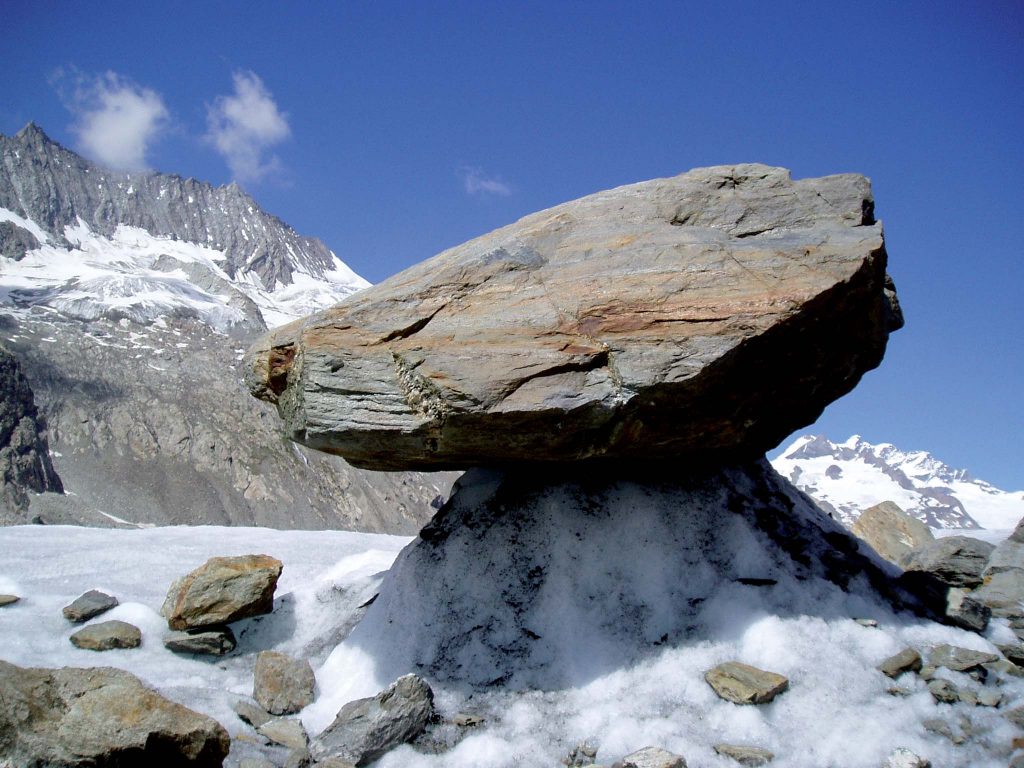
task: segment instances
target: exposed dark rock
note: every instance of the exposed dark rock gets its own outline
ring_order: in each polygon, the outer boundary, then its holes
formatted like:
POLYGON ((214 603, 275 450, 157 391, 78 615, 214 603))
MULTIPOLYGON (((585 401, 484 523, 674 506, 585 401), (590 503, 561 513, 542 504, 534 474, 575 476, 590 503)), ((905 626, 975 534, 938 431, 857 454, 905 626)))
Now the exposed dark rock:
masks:
POLYGON ((230 627, 208 627, 204 629, 187 631, 174 631, 164 637, 164 645, 170 650, 177 653, 184 653, 221 656, 233 651, 236 646, 236 639, 230 627))
POLYGON ((889 332, 903 324, 886 267, 881 225, 874 221, 869 180, 850 174, 792 182, 788 170, 760 165, 713 167, 606 191, 538 213, 425 261, 323 312, 275 331, 251 348, 248 377, 253 394, 276 403, 290 437, 311 447, 343 456, 356 466, 383 470, 455 468, 521 462, 665 459, 713 464, 759 457, 797 427, 814 421, 828 403, 853 388, 864 372, 880 364, 889 332))
POLYGON ((116 649, 129 649, 139 647, 142 640, 141 631, 133 625, 119 620, 113 620, 85 626, 71 635, 69 639, 72 644, 79 648, 96 651, 104 651, 116 649))
POLYGON ((184 630, 223 625, 237 620, 272 612, 274 592, 283 567, 280 561, 266 555, 247 555, 234 557, 214 557, 172 585, 161 611, 171 629, 184 630))
POLYGON ((295 659, 283 653, 272 651, 262 651, 257 657, 255 665, 253 698, 269 713, 279 715, 296 713, 313 701, 315 694, 315 679, 313 671, 308 661, 304 659, 295 659))
POLYGON ((132 674, 111 668, 83 669, 25 669, 0 661, 0 754, 15 766, 61 766, 65 768, 96 768, 100 766, 135 768, 160 765, 191 766, 206 768, 220 767, 229 750, 229 734, 215 721, 168 700, 148 688, 132 674))
POLYGON ((315 758, 338 757, 349 760, 358 766, 364 766, 379 758, 396 746, 411 741, 423 732, 428 722, 434 717, 433 692, 427 683, 416 675, 405 675, 374 697, 355 700, 343 706, 330 726, 319 735, 312 746, 315 758))
POLYGON ((40 243, 32 233, 10 221, 0 221, 0 257, 10 258, 17 261, 24 257, 27 252, 39 247, 40 243))
POLYGON ((20 601, 21 599, 19 596, 7 594, 0 594, 0 607, 3 607, 14 604, 20 601))
POLYGON ((33 391, 21 368, 20 361, 7 349, 0 344, 0 522, 23 523, 28 521, 26 514, 29 507, 29 493, 63 492, 63 486, 51 463, 49 452, 46 421, 37 408, 33 391))
POLYGON ((971 592, 965 589, 957 587, 950 587, 947 593, 947 604, 945 613, 949 623, 979 633, 984 632, 988 625, 992 614, 992 610, 971 592))
POLYGON ((101 614, 117 606, 119 602, 117 598, 97 590, 90 590, 83 594, 62 610, 64 618, 75 623, 81 623, 101 614))

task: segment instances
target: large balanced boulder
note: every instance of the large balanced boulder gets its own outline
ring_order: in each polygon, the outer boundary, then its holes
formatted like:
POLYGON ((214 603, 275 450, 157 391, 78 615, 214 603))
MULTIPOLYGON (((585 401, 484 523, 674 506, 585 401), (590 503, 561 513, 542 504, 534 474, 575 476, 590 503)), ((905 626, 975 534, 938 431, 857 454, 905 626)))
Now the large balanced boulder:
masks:
POLYGON ((174 630, 187 630, 221 625, 242 619, 271 612, 273 608, 273 597, 283 566, 280 561, 267 555, 247 555, 232 557, 215 557, 172 584, 160 613, 167 619, 169 627, 174 630))
POLYGON ((226 730, 214 720, 168 700, 146 687, 138 678, 128 672, 107 668, 74 668, 52 669, 21 668, 0 660, 0 764, 73 767, 116 766, 127 768, 163 765, 206 767, 221 765, 231 745, 226 730))
POLYGON ((381 470, 456 468, 513 462, 559 462, 585 459, 700 460, 703 464, 758 457, 800 426, 813 422, 828 403, 849 391, 882 358, 889 333, 903 323, 886 270, 882 225, 875 221, 869 180, 854 173, 794 181, 786 169, 753 164, 707 168, 599 193, 540 212, 427 260, 325 311, 275 330, 249 351, 247 378, 253 394, 276 404, 292 439, 343 456, 355 466, 381 470))

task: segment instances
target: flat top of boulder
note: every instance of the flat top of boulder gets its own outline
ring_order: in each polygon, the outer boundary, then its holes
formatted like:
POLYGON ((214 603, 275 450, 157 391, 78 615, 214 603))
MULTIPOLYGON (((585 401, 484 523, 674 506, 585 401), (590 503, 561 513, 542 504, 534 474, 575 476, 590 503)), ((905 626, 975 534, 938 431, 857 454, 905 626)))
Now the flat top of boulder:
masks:
POLYGON ((706 168, 598 193, 533 215, 429 259, 331 308, 268 334, 248 352, 248 383, 254 395, 276 403, 292 439, 343 456, 356 466, 385 470, 591 459, 703 458, 708 461, 760 455, 798 427, 813 422, 829 402, 847 392, 881 360, 889 332, 902 323, 889 278, 881 224, 875 221, 869 180, 855 173, 794 181, 786 169, 752 164, 706 168))
POLYGON ((901 556, 934 540, 934 536, 926 524, 908 514, 892 501, 884 501, 865 510, 851 526, 851 532, 866 542, 881 556, 894 564, 898 564, 901 556))

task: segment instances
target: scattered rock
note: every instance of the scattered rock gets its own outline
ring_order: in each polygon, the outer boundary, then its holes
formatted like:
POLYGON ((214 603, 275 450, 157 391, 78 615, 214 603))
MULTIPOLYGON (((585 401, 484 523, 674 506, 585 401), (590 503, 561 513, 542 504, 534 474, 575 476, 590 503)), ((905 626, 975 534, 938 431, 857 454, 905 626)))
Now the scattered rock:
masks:
POLYGON ((949 681, 941 678, 936 678, 928 681, 927 686, 933 697, 937 703, 947 703, 952 704, 960 701, 960 690, 956 685, 949 681))
POLYGON ((567 756, 561 760, 561 763, 569 768, 582 768, 586 766, 592 766, 596 763, 597 748, 589 744, 584 742, 571 749, 567 756))
POLYGON ((313 764, 313 760, 308 749, 292 749, 289 753, 283 768, 310 768, 313 764))
POLYGON ((172 584, 160 614, 165 616, 171 629, 186 630, 221 625, 242 619, 271 612, 273 608, 273 596, 283 566, 279 560, 266 555, 247 555, 234 557, 215 557, 172 584))
POLYGON ((774 759, 774 753, 764 748, 753 746, 746 746, 726 744, 716 744, 713 749, 717 754, 724 755, 733 759, 742 766, 755 767, 766 765, 774 759))
POLYGON ((976 598, 972 592, 964 588, 956 587, 950 587, 947 593, 947 603, 945 613, 950 623, 963 628, 980 633, 984 632, 988 625, 992 614, 991 608, 982 601, 976 598))
POLYGON ((974 538, 963 536, 952 536, 946 538, 938 539, 912 551, 900 559, 899 565, 907 571, 921 571, 930 573, 948 586, 974 588, 982 583, 982 575, 995 548, 992 544, 974 538))
POLYGON ((593 459, 713 463, 761 456, 799 426, 814 421, 824 406, 853 387, 882 357, 889 333, 903 324, 886 271, 882 225, 874 221, 869 180, 851 173, 793 182, 787 170, 752 164, 709 168, 605 191, 533 215, 434 257, 310 317, 274 330, 247 353, 247 381, 254 395, 276 404, 292 440, 342 456, 355 466, 371 469, 448 468, 593 459))
POLYGON ((899 747, 891 753, 880 768, 931 768, 931 762, 919 756, 910 750, 904 747, 899 747))
POLYGON ((164 646, 173 652, 206 655, 224 655, 234 650, 236 646, 236 639, 230 627, 211 627, 203 630, 175 631, 168 634, 164 639, 164 646))
POLYGON ((308 661, 304 659, 295 659, 283 653, 272 651, 262 651, 257 657, 255 665, 253 696, 262 707, 272 714, 279 715, 296 713, 313 701, 315 694, 315 679, 313 671, 308 661))
POLYGON ((1024 706, 1020 706, 1002 713, 1004 717, 1020 729, 1024 731, 1024 706))
POLYGON ((344 705, 330 726, 318 736, 313 745, 313 755, 319 760, 325 757, 339 757, 361 766, 376 760, 394 747, 412 740, 421 734, 434 716, 433 693, 428 684, 420 677, 410 674, 402 677, 374 697, 355 700, 344 705))
POLYGON ((316 768, 358 768, 355 764, 343 759, 335 757, 328 757, 315 761, 316 768))
POLYGON ((868 618, 854 618, 855 622, 860 625, 869 628, 877 628, 879 625, 877 620, 868 618))
POLYGON ((279 768, 275 764, 263 758, 250 758, 243 758, 239 763, 239 768, 279 768))
POLYGON ((1015 677, 1024 677, 1024 668, 1013 663, 1006 659, 999 659, 998 661, 987 663, 982 666, 988 672, 995 673, 1000 676, 1004 677, 1008 676, 1015 677))
POLYGON ((922 726, 927 730, 942 736, 946 738, 954 744, 959 745, 964 743, 973 735, 973 727, 969 719, 965 717, 961 717, 958 726, 939 718, 929 719, 922 721, 922 726))
POLYGON ((300 721, 292 718, 273 718, 257 728, 257 732, 273 742, 295 750, 304 750, 308 748, 309 739, 300 721))
POLYGON ((996 708, 999 707, 1003 700, 1003 694, 998 688, 991 686, 982 686, 976 694, 977 704, 981 706, 996 708))
POLYGON ((457 713, 452 719, 452 723, 458 727, 465 728, 478 727, 486 722, 484 718, 480 716, 466 713, 457 713))
POLYGON ((0 594, 0 607, 11 605, 20 601, 21 598, 18 596, 7 594, 0 594))
POLYGON ((867 543, 883 558, 898 565, 901 557, 935 540, 929 527, 916 518, 908 514, 892 501, 884 501, 865 510, 850 527, 851 532, 867 543))
POLYGON ((953 671, 966 672, 979 667, 985 663, 994 662, 1000 659, 998 655, 986 652, 982 652, 946 644, 942 644, 933 648, 929 656, 929 664, 937 667, 941 666, 953 671))
POLYGON ((612 768, 687 768, 687 763, 683 757, 657 747, 649 746, 628 755, 621 760, 613 764, 612 768))
POLYGON ((0 741, 3 745, 3 756, 14 766, 62 766, 66 768, 92 768, 96 766, 159 765, 192 766, 199 768, 221 766, 231 744, 226 730, 210 718, 165 699, 128 672, 109 668, 25 669, 0 661, 0 741))
POLYGON ((789 683, 788 679, 781 675, 738 662, 730 661, 719 665, 705 673, 705 679, 714 690, 719 697, 738 704, 762 704, 771 702, 775 697, 788 689, 789 683))
POLYGON ((119 602, 117 598, 97 590, 90 590, 63 608, 63 616, 70 621, 77 623, 81 623, 101 614, 117 606, 119 602))
POLYGON ((231 706, 240 719, 251 726, 257 729, 273 719, 270 714, 258 706, 245 700, 239 700, 231 706))
POLYGON ((1009 661, 1018 666, 1024 665, 1024 643, 1019 642, 1012 644, 997 644, 997 647, 1000 651, 1009 661))
POLYGON ((906 672, 917 672, 921 670, 922 666, 922 659, 919 652, 913 648, 909 647, 904 649, 880 663, 877 668, 887 676, 894 679, 906 672))
POLYGON ((70 636, 70 642, 78 648, 96 651, 105 651, 113 649, 127 649, 140 647, 142 638, 141 631, 133 625, 119 620, 113 620, 90 625, 82 628, 70 636))

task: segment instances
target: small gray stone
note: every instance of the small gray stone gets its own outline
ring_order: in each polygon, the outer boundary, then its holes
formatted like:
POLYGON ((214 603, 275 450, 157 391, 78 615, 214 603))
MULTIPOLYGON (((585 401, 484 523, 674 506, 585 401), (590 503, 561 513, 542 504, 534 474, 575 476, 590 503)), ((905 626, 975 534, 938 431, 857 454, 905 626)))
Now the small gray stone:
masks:
POLYGON ((231 706, 240 719, 254 728, 258 728, 273 719, 271 715, 257 705, 244 700, 239 700, 231 706))
POLYGON ((935 540, 906 554, 898 562, 906 571, 922 571, 930 573, 948 586, 963 587, 975 587, 982 583, 982 574, 995 547, 990 543, 966 536, 952 536, 935 540))
POLYGON ((628 755, 621 760, 613 764, 612 768, 688 768, 685 759, 681 756, 657 747, 649 746, 628 755))
POLYGON ((743 766, 754 768, 766 765, 774 759, 774 753, 762 747, 725 744, 715 744, 714 749, 717 754, 724 755, 731 758, 743 766))
POLYGON ((295 659, 283 653, 272 651, 263 651, 258 655, 255 663, 253 696, 260 705, 270 713, 279 715, 296 713, 313 701, 315 693, 315 677, 309 662, 304 659, 295 659))
POLYGON ((878 628, 878 621, 874 619, 868 618, 855 618, 854 621, 858 624, 865 627, 872 628, 878 628))
POLYGON ((477 715, 465 713, 457 713, 452 719, 452 723, 456 726, 462 728, 468 728, 480 726, 485 722, 485 718, 477 715))
POLYGON ((886 659, 878 665, 878 669, 886 675, 894 679, 906 672, 917 672, 921 670, 922 666, 922 659, 919 652, 913 648, 907 647, 896 654, 886 659))
POLYGON ((970 721, 966 718, 961 717, 959 727, 958 727, 940 718, 927 719, 922 722, 922 726, 927 730, 942 736, 946 738, 954 744, 958 745, 962 744, 968 740, 972 733, 972 727, 970 721))
POLYGON ((141 631, 135 626, 123 621, 113 620, 87 626, 79 630, 70 636, 70 642, 78 648, 96 651, 100 651, 135 648, 141 645, 141 631))
POLYGON ((982 706, 995 708, 999 706, 1003 699, 1003 694, 999 689, 992 686, 984 686, 978 690, 976 697, 978 705, 982 706))
POLYGON ((960 701, 960 689, 954 684, 947 680, 939 678, 935 678, 927 683, 928 688, 937 703, 947 703, 952 704, 960 701))
POLYGON ((0 607, 4 607, 16 603, 20 601, 20 597, 14 595, 6 594, 0 594, 0 607))
POLYGON ((290 718, 274 718, 256 729, 257 731, 271 741, 294 750, 304 750, 308 748, 309 739, 300 721, 290 718))
POLYGON ((310 768, 313 764, 312 758, 308 749, 292 749, 289 753, 285 763, 284 768, 310 768))
POLYGON ((187 631, 171 631, 164 639, 164 646, 173 652, 206 655, 225 655, 236 648, 236 640, 230 627, 224 627, 187 631))
POLYGON ((581 768, 595 765, 596 760, 597 748, 585 742, 571 749, 567 756, 561 760, 561 763, 569 768, 581 768))
POLYGON ((396 746, 411 741, 423 733, 429 720, 434 716, 433 693, 423 678, 410 674, 402 677, 375 697, 356 700, 344 705, 330 726, 322 732, 313 744, 313 754, 318 760, 328 756, 340 757, 361 766, 374 761, 396 746))
POLYGON ((941 666, 953 671, 965 672, 979 667, 983 664, 1000 660, 998 655, 945 644, 941 644, 933 648, 929 656, 929 664, 937 667, 941 666))
POLYGON ((931 768, 931 762, 919 756, 910 750, 904 747, 899 747, 891 753, 880 768, 931 768))
POLYGON ((997 644, 997 647, 1004 656, 1012 663, 1019 666, 1024 665, 1024 644, 1020 643, 1012 644, 997 644))
POLYGON ((1004 718, 1005 718, 1015 725, 1019 729, 1024 730, 1024 706, 1020 706, 1002 713, 1004 718))
POLYGON ((120 604, 117 598, 97 590, 90 590, 63 608, 63 617, 75 623, 81 623, 101 614, 120 604))
POLYGON ((740 662, 730 661, 719 665, 705 673, 705 679, 719 697, 737 704, 763 704, 771 702, 775 697, 788 689, 789 683, 787 678, 779 674, 759 669, 740 662))

